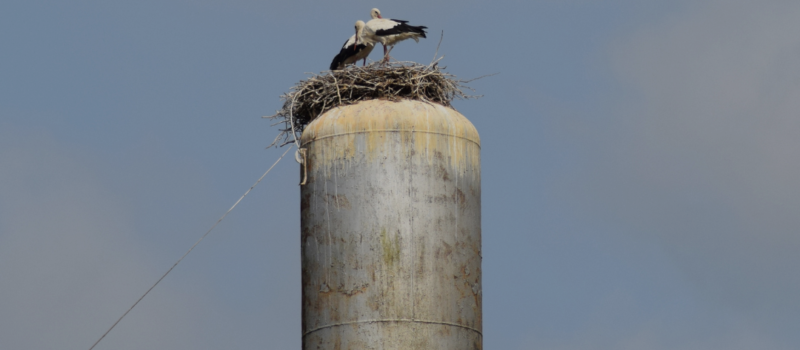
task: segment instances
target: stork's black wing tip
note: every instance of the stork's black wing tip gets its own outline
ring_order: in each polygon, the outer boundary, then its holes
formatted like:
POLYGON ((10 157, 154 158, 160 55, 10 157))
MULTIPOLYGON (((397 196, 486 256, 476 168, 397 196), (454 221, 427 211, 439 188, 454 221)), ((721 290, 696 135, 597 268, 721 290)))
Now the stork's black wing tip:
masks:
POLYGON ((344 59, 342 56, 341 52, 340 54, 336 55, 331 63, 329 70, 337 70, 343 61, 344 59))

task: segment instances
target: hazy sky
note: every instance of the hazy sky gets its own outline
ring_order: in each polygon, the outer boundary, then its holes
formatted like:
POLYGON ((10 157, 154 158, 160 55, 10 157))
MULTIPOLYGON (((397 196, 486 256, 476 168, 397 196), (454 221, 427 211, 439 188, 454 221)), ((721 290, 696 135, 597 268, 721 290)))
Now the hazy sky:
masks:
MULTIPOLYGON (((352 31, 352 24, 377 6, 385 16, 429 27, 429 39, 399 44, 392 53, 397 59, 431 62, 441 30, 445 35, 439 52, 448 71, 465 79, 499 72, 471 84, 483 98, 454 104, 479 129, 482 141, 484 341, 485 349, 800 349, 800 34, 800 2, 791 0, 595 1, 353 1, 320 3, 308 1, 28 1, 6 0, 0 3, 0 349, 86 349, 221 216, 284 150, 266 149, 277 131, 261 118, 281 107, 280 95, 308 73, 324 70, 352 31)), ((300 270, 298 165, 287 157, 233 213, 105 338, 96 349, 298 349, 300 345, 300 270)))

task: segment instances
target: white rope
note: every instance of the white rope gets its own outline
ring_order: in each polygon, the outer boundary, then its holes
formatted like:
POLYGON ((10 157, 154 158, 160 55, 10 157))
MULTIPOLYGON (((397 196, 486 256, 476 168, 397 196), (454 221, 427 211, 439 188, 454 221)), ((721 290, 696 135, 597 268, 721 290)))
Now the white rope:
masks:
POLYGON ((181 258, 177 260, 171 268, 154 283, 126 312, 88 349, 91 350, 116 326, 140 301, 152 290, 197 246, 238 204, 249 194, 278 163, 288 152, 292 147, 290 146, 275 162, 233 205, 226 213, 222 215, 212 227, 197 241, 194 244, 181 258))
POLYGON ((296 132, 294 127, 293 116, 293 107, 295 103, 296 97, 301 94, 305 87, 293 95, 291 106, 289 110, 290 124, 293 138, 295 144, 297 148, 295 155, 295 159, 298 163, 302 164, 302 162, 299 153, 301 147, 298 140, 297 141, 296 132))

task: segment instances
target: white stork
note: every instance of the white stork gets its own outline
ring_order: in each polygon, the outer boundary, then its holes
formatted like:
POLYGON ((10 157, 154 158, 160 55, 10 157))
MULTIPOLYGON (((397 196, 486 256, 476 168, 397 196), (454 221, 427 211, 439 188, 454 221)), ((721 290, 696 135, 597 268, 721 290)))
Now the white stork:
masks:
POLYGON ((396 43, 410 38, 418 42, 420 37, 426 38, 426 26, 413 26, 407 25, 408 21, 383 18, 377 8, 371 9, 371 20, 367 22, 364 32, 364 37, 376 42, 381 42, 384 50, 384 55, 383 62, 388 61, 389 54, 396 43), (387 45, 389 48, 387 52, 387 45))
POLYGON ((347 40, 339 52, 334 58, 329 69, 334 70, 343 69, 348 64, 355 64, 359 59, 363 59, 365 64, 367 57, 374 47, 375 41, 369 39, 365 39, 363 33, 364 33, 365 23, 360 20, 355 23, 355 29, 356 33, 347 40))

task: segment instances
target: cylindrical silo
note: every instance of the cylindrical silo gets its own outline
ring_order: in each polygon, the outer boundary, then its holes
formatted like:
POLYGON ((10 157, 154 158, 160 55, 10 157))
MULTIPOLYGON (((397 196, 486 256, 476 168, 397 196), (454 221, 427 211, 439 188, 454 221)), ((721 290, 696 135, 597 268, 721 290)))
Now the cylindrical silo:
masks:
POLYGON ((480 140, 476 129, 466 118, 453 109, 436 104, 405 100, 398 102, 371 100, 330 110, 309 124, 302 135, 301 146, 306 149, 306 184, 301 187, 302 299, 302 333, 304 350, 319 349, 482 349, 480 140))

